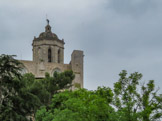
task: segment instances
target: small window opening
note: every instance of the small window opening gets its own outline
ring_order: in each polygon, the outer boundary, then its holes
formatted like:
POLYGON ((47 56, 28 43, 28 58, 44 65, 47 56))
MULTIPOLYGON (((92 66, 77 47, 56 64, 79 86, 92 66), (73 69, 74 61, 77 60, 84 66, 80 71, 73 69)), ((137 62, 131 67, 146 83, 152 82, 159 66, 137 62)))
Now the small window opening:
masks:
POLYGON ((60 63, 60 48, 58 51, 58 63, 60 63))
POLYGON ((52 54, 51 56, 52 52, 51 54, 51 48, 49 48, 48 51, 48 62, 52 62, 52 54))

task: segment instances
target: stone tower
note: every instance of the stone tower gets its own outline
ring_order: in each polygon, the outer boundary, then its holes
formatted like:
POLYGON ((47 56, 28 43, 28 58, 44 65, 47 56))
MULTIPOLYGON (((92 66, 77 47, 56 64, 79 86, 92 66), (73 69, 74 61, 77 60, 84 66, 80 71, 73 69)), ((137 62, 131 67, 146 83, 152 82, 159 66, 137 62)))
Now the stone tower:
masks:
POLYGON ((52 33, 51 28, 51 27, 48 23, 47 26, 45 28, 45 32, 42 32, 37 39, 35 36, 32 44, 33 48, 33 61, 36 62, 49 62, 62 63, 63 65, 64 61, 64 40, 60 40, 57 36, 56 34, 52 33))
MULTIPOLYGON (((65 45, 63 38, 61 41, 55 33, 52 33, 51 28, 51 27, 49 24, 49 20, 47 20, 47 24, 45 27, 45 32, 40 33, 40 34, 38 37, 34 37, 33 44, 32 42, 33 50, 33 61, 23 60, 20 61, 24 64, 24 67, 22 71, 23 75, 25 73, 30 73, 34 74, 36 78, 43 78, 45 77, 45 73, 48 72, 52 77, 55 71, 60 72, 62 72, 66 70, 71 70, 74 72, 75 76, 75 78, 72 83, 75 85, 76 84, 78 85, 79 84, 82 89, 83 87, 83 75, 84 70, 83 72, 84 63, 83 65, 84 57, 83 51, 79 50, 74 50, 72 54, 71 55, 71 60, 69 64, 64 64, 64 43, 65 45)), ((75 86, 73 86, 72 88, 74 91, 75 87, 75 86)))
POLYGON ((71 64, 70 62, 71 68, 75 74, 75 80, 73 81, 74 85, 75 83, 80 84, 80 85, 83 89, 83 60, 84 54, 83 56, 83 51, 78 50, 74 50, 71 56, 71 64))

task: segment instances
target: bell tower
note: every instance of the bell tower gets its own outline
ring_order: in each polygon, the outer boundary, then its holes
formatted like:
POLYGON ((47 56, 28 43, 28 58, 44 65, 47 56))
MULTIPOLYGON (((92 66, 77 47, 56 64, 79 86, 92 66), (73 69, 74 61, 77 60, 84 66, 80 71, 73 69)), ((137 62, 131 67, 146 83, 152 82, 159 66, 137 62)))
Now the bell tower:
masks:
POLYGON ((48 72, 52 77, 55 72, 63 72, 66 70, 71 70, 73 71, 75 75, 75 79, 73 80, 72 85, 73 85, 71 89, 74 90, 80 87, 81 88, 85 87, 84 86, 83 84, 84 78, 84 52, 80 50, 74 50, 71 55, 71 60, 69 64, 64 64, 64 39, 60 40, 56 34, 52 32, 52 29, 49 23, 49 21, 47 18, 47 24, 45 27, 45 31, 41 33, 40 33, 38 37, 34 37, 32 44, 33 50, 32 48, 33 54, 33 61, 25 60, 20 60, 24 65, 22 72, 23 74, 27 73, 31 73, 34 74, 35 78, 40 79, 45 78, 45 73, 48 72))
POLYGON ((37 39, 35 36, 32 44, 33 48, 33 61, 38 63, 42 62, 51 63, 59 63, 63 64, 64 62, 64 44, 65 44, 63 39, 61 40, 59 39, 55 33, 52 33, 51 28, 51 26, 49 25, 49 21, 47 18, 47 25, 45 27, 45 32, 42 32, 37 39))

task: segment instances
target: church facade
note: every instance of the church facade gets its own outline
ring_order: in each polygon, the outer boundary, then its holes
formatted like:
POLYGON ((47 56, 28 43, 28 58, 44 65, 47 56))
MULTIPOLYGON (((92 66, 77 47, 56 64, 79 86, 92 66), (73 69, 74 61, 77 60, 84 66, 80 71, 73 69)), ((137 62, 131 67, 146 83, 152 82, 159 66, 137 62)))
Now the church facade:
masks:
POLYGON ((69 64, 64 64, 64 45, 65 43, 63 39, 61 41, 55 33, 52 33, 51 28, 51 27, 49 24, 49 20, 47 20, 47 24, 45 28, 45 32, 43 32, 38 36, 40 37, 34 37, 33 44, 32 42, 33 50, 32 48, 33 54, 33 61, 23 60, 20 61, 24 64, 24 66, 22 72, 23 73, 30 73, 34 74, 36 78, 43 78, 45 77, 45 73, 48 72, 52 77, 55 71, 60 72, 62 72, 66 70, 71 70, 73 71, 75 75, 75 79, 73 80, 73 84, 79 84, 82 89, 83 87, 83 60, 84 58, 83 51, 79 50, 74 50, 71 55, 71 62, 70 60, 69 64))

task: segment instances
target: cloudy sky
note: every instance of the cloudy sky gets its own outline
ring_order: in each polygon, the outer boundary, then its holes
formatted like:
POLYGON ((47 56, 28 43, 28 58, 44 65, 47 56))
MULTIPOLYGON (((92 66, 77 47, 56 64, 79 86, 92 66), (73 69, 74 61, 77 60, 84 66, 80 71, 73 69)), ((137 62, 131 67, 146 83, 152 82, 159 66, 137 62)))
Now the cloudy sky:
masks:
POLYGON ((44 31, 44 28, 46 24, 46 13, 50 21, 50 25, 52 26, 52 31, 57 34, 60 39, 64 38, 65 42, 65 63, 69 63, 71 54, 73 50, 83 50, 85 55, 84 60, 84 87, 91 90, 103 85, 112 87, 114 82, 116 82, 119 78, 118 74, 123 70, 127 70, 128 73, 139 72, 143 74, 143 81, 154 79, 157 86, 161 87, 160 93, 162 90, 162 6, 162 0, 0 0, 0 54, 16 54, 18 59, 28 60, 32 60, 32 46, 31 46, 34 36, 38 37, 39 34, 44 31))

